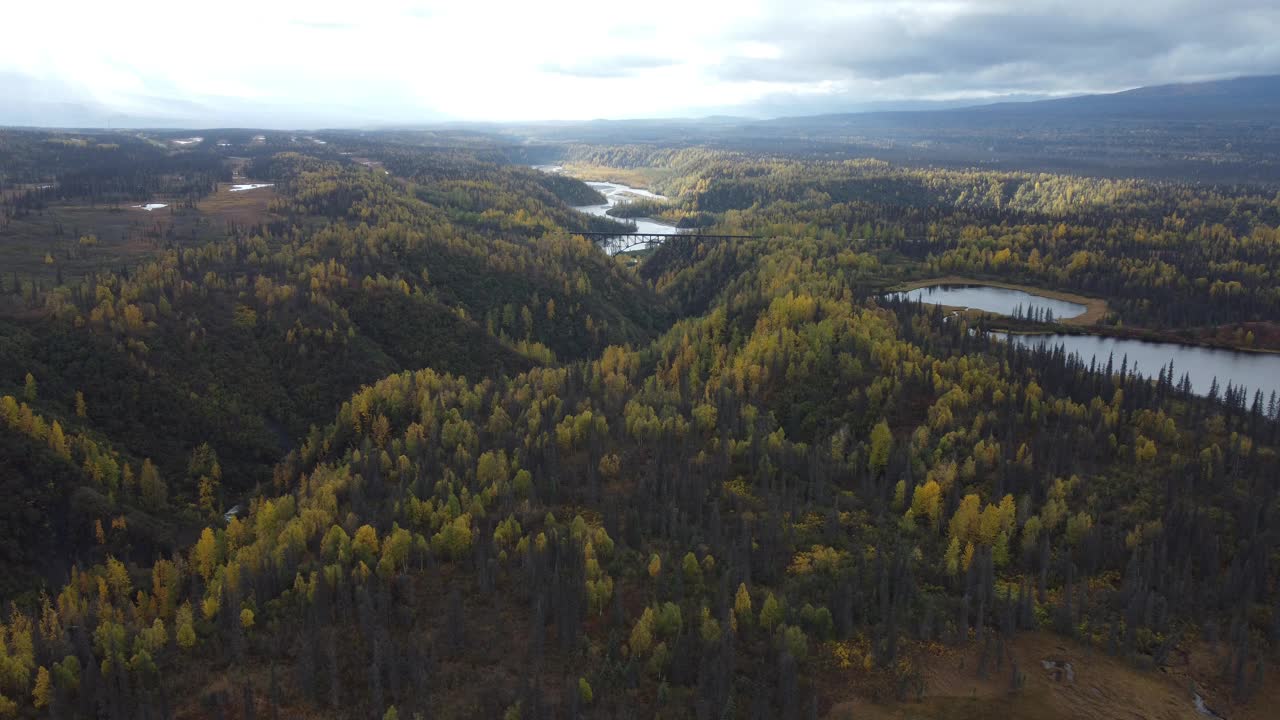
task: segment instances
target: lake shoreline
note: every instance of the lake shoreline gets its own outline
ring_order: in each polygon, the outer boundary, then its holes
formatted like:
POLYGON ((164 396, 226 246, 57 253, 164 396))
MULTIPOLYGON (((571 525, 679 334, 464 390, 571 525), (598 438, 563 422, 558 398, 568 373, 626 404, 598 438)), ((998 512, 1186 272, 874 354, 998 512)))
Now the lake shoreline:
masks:
MULTIPOLYGON (((1105 300, 1049 289, 1000 281, 986 280, 951 275, 941 277, 904 282, 886 289, 886 292, 906 292, 938 285, 982 286, 993 287, 1024 292, 1051 299, 1083 305, 1086 309, 1084 313, 1078 316, 1060 321, 1059 324, 1078 327, 1095 325, 1108 313, 1108 305, 1105 300)), ((967 308, 943 306, 944 309, 968 311, 991 317, 1004 317, 999 314, 967 308)))
POLYGON ((1109 362, 1117 366, 1127 363, 1129 369, 1153 380, 1172 366, 1175 383, 1185 377, 1190 381, 1192 394, 1209 397, 1214 381, 1220 388, 1233 387, 1245 393, 1246 402, 1260 391, 1264 406, 1269 398, 1280 392, 1280 354, 1243 352, 1239 350, 1191 345, 1183 342, 1111 336, 1094 333, 1054 331, 1048 332, 1007 331, 988 328, 991 338, 1026 349, 1049 351, 1061 347, 1069 355, 1077 357, 1082 367, 1104 368, 1109 362))
MULTIPOLYGON (((1172 332, 1132 327, 1087 326, 1071 325, 1064 322, 1051 324, 1039 323, 1033 328, 1018 326, 1005 326, 1010 319, 1000 316, 995 316, 996 322, 987 324, 987 330, 1023 336, 1048 335, 1060 334, 1064 335, 1095 336, 1154 343, 1174 344, 1191 347, 1268 355, 1280 355, 1280 349, 1248 347, 1184 337, 1172 332)), ((991 318, 990 313, 983 313, 991 318)))
POLYGON ((1110 311, 1106 300, 1056 290, 1044 289, 1036 286, 950 275, 936 278, 908 281, 891 286, 883 292, 898 293, 945 285, 991 287, 1024 292, 1046 298, 1084 305, 1087 311, 1076 317, 1059 319, 1049 323, 1021 320, 1000 313, 969 307, 938 304, 943 310, 965 316, 975 322, 984 322, 987 329, 1018 335, 1049 335, 1054 334, 1087 335, 1155 343, 1167 343, 1200 348, 1270 355, 1280 354, 1280 349, 1269 347, 1252 347, 1181 334, 1178 330, 1166 330, 1133 326, 1111 326, 1098 323, 1110 311))

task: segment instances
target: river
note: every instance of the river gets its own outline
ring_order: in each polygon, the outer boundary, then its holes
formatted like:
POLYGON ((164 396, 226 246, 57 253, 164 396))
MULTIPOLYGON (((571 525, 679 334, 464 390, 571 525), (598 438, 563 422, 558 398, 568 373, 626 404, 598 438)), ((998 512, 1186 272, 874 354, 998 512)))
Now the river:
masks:
MULTIPOLYGON (((608 210, 619 204, 624 204, 634 199, 668 200, 668 198, 643 189, 635 188, 620 183, 587 181, 586 184, 602 194, 607 201, 603 204, 580 206, 574 206, 573 209, 587 214, 610 218, 622 222, 632 222, 635 226, 635 232, 640 233, 666 234, 681 232, 676 226, 649 218, 619 218, 608 215, 608 210)), ((563 172, 563 167, 559 165, 532 165, 533 169, 548 173, 557 174, 563 172)))
MULTIPOLYGON (((619 204, 624 204, 634 199, 667 200, 665 196, 655 194, 646 190, 634 188, 619 183, 605 182, 587 182, 586 184, 604 195, 607 202, 603 204, 573 207, 577 211, 599 216, 605 216, 624 222, 629 220, 624 218, 616 218, 607 214, 608 210, 619 204)), ((647 218, 629 219, 634 222, 638 233, 675 233, 680 231, 676 226, 647 218)))

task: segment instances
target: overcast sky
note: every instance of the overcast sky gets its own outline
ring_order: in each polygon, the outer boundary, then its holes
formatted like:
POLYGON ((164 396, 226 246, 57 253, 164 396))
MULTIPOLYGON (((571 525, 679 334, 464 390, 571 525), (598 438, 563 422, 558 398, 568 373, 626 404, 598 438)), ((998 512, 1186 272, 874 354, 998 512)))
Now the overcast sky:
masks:
POLYGON ((870 0, 834 2, 815 0, 544 0, 538 1, 334 0, 37 0, 10 3, 4 10, 5 40, 0 45, 0 123, 66 124, 162 122, 187 125, 308 126, 472 120, 521 120, 699 116, 725 113, 766 116, 852 110, 907 101, 966 101, 1118 90, 1149 84, 1280 72, 1280 2, 1273 0, 870 0))

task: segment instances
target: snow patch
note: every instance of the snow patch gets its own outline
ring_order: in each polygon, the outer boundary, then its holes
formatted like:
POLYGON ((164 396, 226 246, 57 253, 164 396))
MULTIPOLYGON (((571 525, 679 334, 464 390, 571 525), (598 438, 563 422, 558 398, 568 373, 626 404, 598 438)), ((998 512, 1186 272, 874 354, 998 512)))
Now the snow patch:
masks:
POLYGON ((1042 668, 1049 671, 1053 679, 1060 682, 1064 680, 1069 683, 1074 683, 1075 678, 1073 666, 1070 662, 1066 662, 1050 660, 1041 660, 1042 668))

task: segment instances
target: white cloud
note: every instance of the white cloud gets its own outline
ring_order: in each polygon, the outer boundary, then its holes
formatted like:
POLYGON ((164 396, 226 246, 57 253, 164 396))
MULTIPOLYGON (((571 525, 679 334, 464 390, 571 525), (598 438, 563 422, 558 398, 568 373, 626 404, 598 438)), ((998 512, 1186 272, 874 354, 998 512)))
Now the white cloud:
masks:
POLYGON ((674 116, 785 107, 785 98, 829 98, 833 110, 859 102, 916 98, 987 98, 1010 92, 1047 93, 1116 88, 1199 77, 1280 70, 1280 46, 1270 41, 1280 29, 1280 12, 1265 0, 1225 0, 1212 6, 1188 0, 1137 0, 1117 7, 1109 0, 884 0, 860 2, 781 0, 648 0, 637 4, 592 0, 510 2, 407 0, 221 0, 215 4, 146 0, 45 0, 12 4, 5 12, 9 32, 0 48, 0 74, 36 80, 20 84, 30 102, 84 102, 106 113, 186 117, 196 124, 312 125, 464 119, 511 120, 674 116))

